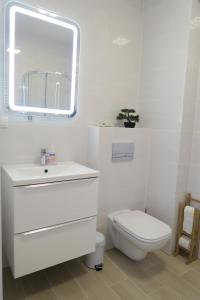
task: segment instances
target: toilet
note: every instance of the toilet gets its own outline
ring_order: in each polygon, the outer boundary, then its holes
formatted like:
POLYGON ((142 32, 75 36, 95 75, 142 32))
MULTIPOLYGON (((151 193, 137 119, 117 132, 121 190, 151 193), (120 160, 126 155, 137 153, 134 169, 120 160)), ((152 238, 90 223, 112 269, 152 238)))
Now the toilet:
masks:
POLYGON ((134 211, 126 209, 126 210, 117 211, 112 213, 108 215, 108 228, 112 242, 113 242, 114 246, 130 258, 137 261, 144 259, 148 252, 150 252, 161 249, 169 240, 171 238, 172 232, 171 228, 163 222, 143 212, 138 210, 134 210, 134 211))

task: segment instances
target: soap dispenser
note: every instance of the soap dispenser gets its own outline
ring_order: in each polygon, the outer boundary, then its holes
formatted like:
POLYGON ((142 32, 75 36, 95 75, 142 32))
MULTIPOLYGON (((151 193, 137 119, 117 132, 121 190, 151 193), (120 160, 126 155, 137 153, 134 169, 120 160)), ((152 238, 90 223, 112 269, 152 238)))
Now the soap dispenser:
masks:
POLYGON ((51 145, 49 150, 48 157, 48 164, 52 165, 56 164, 56 154, 54 145, 51 145))

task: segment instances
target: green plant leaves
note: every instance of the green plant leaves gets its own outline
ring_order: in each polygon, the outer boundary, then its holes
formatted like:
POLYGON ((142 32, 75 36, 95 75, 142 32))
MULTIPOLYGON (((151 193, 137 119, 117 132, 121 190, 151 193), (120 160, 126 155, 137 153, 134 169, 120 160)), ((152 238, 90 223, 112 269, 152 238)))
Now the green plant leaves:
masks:
POLYGON ((135 115, 136 111, 133 109, 121 109, 121 111, 116 118, 118 120, 127 120, 129 122, 139 122, 139 115, 135 115))

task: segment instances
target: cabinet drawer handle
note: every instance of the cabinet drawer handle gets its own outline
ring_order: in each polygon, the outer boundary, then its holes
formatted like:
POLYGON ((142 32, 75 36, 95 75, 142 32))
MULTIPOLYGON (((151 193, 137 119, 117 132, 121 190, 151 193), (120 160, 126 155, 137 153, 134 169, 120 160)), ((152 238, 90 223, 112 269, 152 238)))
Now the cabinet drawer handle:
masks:
POLYGON ((87 178, 73 179, 69 180, 65 180, 56 182, 51 182, 47 183, 35 184, 18 186, 16 187, 26 189, 33 188, 46 187, 51 186, 64 184, 78 181, 84 181, 97 178, 98 177, 89 177, 87 178))
POLYGON ((18 234, 19 235, 27 236, 32 235, 39 234, 39 233, 53 230, 65 227, 79 223, 87 222, 92 220, 96 218, 97 217, 94 216, 87 218, 69 222, 57 225, 46 227, 35 230, 30 231, 18 234))

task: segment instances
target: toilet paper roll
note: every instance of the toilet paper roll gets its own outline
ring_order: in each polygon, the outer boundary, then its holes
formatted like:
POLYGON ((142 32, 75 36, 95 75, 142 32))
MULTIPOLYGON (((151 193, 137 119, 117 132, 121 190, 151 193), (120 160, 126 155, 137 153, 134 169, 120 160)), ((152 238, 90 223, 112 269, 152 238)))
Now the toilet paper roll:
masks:
POLYGON ((179 245, 185 249, 189 250, 190 248, 191 239, 189 237, 185 236, 181 236, 179 239, 179 245))
POLYGON ((195 211, 194 207, 188 206, 186 206, 184 210, 184 216, 183 227, 183 231, 184 231, 189 234, 193 233, 192 232, 193 225, 194 213, 194 209, 195 211))

